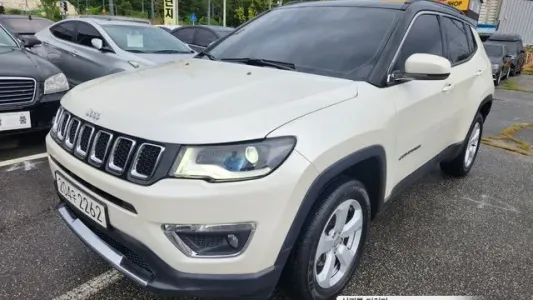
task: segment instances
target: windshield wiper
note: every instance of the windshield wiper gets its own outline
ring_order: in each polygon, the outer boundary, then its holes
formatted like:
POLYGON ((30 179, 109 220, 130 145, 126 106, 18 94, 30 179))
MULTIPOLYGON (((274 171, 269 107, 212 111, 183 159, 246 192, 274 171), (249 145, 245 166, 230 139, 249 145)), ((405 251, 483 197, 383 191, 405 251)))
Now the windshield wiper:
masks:
POLYGON ((290 70, 296 70, 296 66, 292 63, 270 60, 254 58, 224 58, 220 60, 223 61, 234 62, 238 62, 250 65, 259 66, 265 66, 274 67, 279 69, 290 70))
POLYGON ((211 60, 218 60, 213 55, 208 52, 206 52, 205 50, 200 52, 196 55, 196 57, 200 57, 205 56, 211 60))
POLYGON ((193 53, 195 52, 190 51, 173 50, 168 49, 169 50, 158 50, 150 53, 160 53, 164 54, 169 53, 167 54, 172 54, 176 53, 177 54, 193 53))
POLYGON ((148 53, 146 51, 138 50, 126 50, 127 52, 136 53, 148 53))

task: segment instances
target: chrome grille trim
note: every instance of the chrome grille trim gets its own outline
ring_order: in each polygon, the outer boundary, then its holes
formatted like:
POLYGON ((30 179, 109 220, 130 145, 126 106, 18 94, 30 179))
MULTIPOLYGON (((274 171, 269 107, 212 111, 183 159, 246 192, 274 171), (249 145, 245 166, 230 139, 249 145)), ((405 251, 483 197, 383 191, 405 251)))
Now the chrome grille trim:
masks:
POLYGON ((96 165, 97 166, 101 166, 105 159, 107 155, 109 148, 110 145, 113 138, 113 134, 109 132, 101 130, 96 133, 94 140, 92 141, 92 145, 91 150, 89 156, 89 162, 96 165), (106 144, 104 153, 102 159, 97 158, 96 155, 96 147, 98 143, 99 139, 104 135, 108 135, 109 136, 109 140, 106 144))
POLYGON ((76 146, 74 152, 75 155, 82 159, 86 157, 91 145, 91 140, 93 136, 95 130, 93 126, 87 124, 83 124, 80 128, 80 130, 78 138, 76 141, 76 146), (91 130, 91 132, 88 139, 87 150, 85 151, 82 149, 81 144, 83 135, 85 130, 89 130, 87 129, 91 130))
POLYGON ((77 138, 80 128, 80 123, 79 119, 75 118, 71 118, 73 119, 69 122, 69 125, 66 131, 65 142, 65 146, 69 149, 73 149, 75 141, 77 140, 77 138), (72 127, 76 122, 78 124, 76 130, 75 134, 74 132, 74 137, 72 141, 70 139, 70 134, 72 127))
POLYGON ((130 175, 135 178, 143 180, 147 180, 153 176, 165 149, 165 147, 158 145, 150 143, 144 143, 139 146, 139 147, 134 157, 133 165, 132 166, 130 171, 130 175), (139 157, 142 152, 142 150, 147 146, 152 146, 160 149, 158 156, 150 174, 149 175, 145 175, 138 172, 137 168, 139 160, 139 157))
POLYGON ((55 134, 57 132, 57 128, 59 123, 59 121, 64 111, 64 110, 61 106, 56 113, 56 116, 54 117, 53 124, 51 131, 51 132, 55 134))
POLYGON ((115 163, 115 152, 120 142, 120 141, 124 140, 129 141, 132 143, 129 150, 125 160, 126 161, 125 165, 126 167, 133 151, 134 150, 136 145, 136 141, 135 140, 123 137, 118 137, 114 143, 112 148, 107 167, 108 167, 110 172, 117 174, 115 175, 120 175, 123 173, 125 168, 118 167, 115 163))
POLYGON ((34 78, 26 77, 0 77, 0 106, 17 105, 25 105, 33 103, 36 97, 37 87, 37 82, 34 78), (10 86, 15 82, 19 85, 28 85, 23 87, 16 87, 10 86), (8 97, 7 93, 13 94, 8 97))
POLYGON ((57 134, 58 139, 61 141, 63 141, 71 117, 70 113, 66 112, 64 112, 62 116, 58 125, 59 126, 57 134), (65 120, 66 117, 66 122, 65 120))

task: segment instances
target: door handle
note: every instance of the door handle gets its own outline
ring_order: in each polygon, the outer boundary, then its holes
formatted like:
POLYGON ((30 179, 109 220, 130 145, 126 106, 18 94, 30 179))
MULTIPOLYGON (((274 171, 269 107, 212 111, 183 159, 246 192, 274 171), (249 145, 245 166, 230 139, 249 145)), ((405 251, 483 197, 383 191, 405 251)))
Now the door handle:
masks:
POLYGON ((453 89, 453 84, 449 83, 445 85, 442 89, 443 92, 448 92, 453 89))
POLYGON ((477 76, 480 76, 482 74, 482 70, 479 70, 474 73, 476 77, 477 76))

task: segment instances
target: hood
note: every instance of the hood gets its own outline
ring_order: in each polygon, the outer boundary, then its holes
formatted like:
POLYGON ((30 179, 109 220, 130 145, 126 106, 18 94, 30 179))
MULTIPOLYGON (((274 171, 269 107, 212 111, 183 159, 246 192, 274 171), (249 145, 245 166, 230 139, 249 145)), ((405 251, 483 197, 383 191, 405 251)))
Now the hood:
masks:
POLYGON ((96 122, 91 119, 87 119, 85 115, 91 109, 101 115, 96 125, 130 135, 151 140, 170 143, 193 144, 216 143, 263 138, 270 132, 280 126, 306 114, 357 96, 356 84, 352 81, 271 68, 250 66, 242 64, 221 62, 199 59, 187 59, 156 66, 114 74, 86 82, 74 88, 63 98, 62 103, 66 109, 89 122, 96 122))
POLYGON ((17 48, 0 47, 0 76, 25 77, 30 77, 35 79, 38 81, 43 81, 52 75, 62 72, 51 63, 25 49, 17 48))
POLYGON ((159 64, 184 59, 191 58, 197 54, 195 53, 190 53, 182 54, 184 53, 181 53, 177 54, 134 54, 144 60, 157 64, 159 64))

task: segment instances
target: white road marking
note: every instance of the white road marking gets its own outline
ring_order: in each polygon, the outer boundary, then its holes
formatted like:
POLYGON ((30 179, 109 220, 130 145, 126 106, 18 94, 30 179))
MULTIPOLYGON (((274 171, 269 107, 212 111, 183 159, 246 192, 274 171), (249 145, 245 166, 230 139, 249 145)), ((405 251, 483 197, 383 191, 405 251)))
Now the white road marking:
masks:
POLYGON ((9 160, 1 161, 0 162, 0 167, 8 166, 20 163, 22 162, 34 160, 43 158, 48 157, 48 154, 46 153, 42 153, 38 154, 22 157, 17 158, 9 160))
POLYGON ((60 296, 53 299, 54 300, 84 300, 89 299, 96 294, 107 287, 123 278, 123 275, 114 269, 112 269, 100 275, 60 296))
POLYGON ((461 197, 462 199, 470 201, 478 204, 477 207, 479 208, 490 207, 502 210, 511 211, 516 213, 520 213, 519 212, 516 208, 505 202, 484 194, 481 195, 482 200, 475 200, 469 197, 461 197), (489 201, 493 201, 497 202, 503 206, 497 205, 495 205, 487 202, 487 200, 489 201))
POLYGON ((37 169, 37 164, 41 163, 41 162, 23 161, 25 162, 15 164, 10 167, 6 172, 10 172, 15 171, 20 169, 24 169, 24 171, 29 171, 33 169, 37 169))

